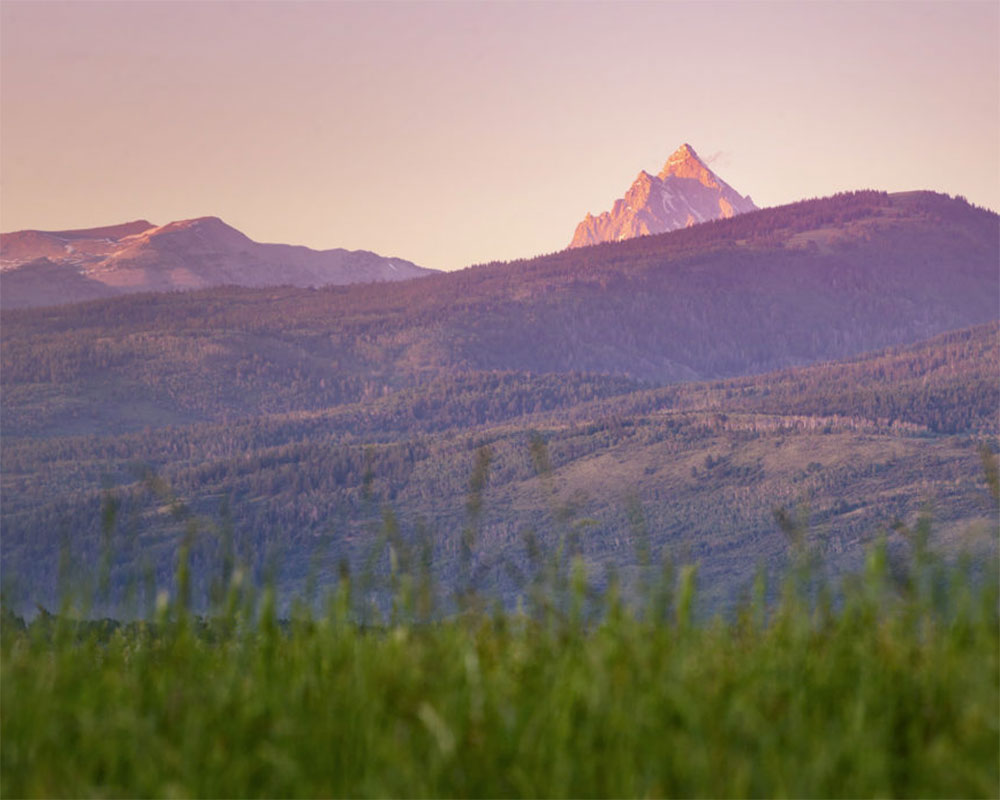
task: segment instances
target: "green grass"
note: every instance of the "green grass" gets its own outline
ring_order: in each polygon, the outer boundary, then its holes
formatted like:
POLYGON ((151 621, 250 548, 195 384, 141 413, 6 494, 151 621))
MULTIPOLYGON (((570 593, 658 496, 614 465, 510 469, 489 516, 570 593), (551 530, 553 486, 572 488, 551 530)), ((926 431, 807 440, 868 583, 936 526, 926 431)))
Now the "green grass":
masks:
POLYGON ((420 584, 399 580, 398 605, 379 622, 359 625, 348 581, 342 581, 324 613, 298 612, 290 622, 277 621, 270 591, 248 604, 237 587, 207 620, 188 615, 179 603, 161 603, 155 620, 125 625, 71 622, 66 616, 38 618, 26 628, 8 615, 2 629, 2 735, 0 791, 4 797, 310 797, 589 796, 995 797, 1000 789, 998 710, 998 601, 996 562, 945 566, 921 549, 917 530, 914 563, 893 567, 884 547, 871 551, 865 572, 831 592, 793 571, 777 602, 767 603, 764 584, 733 616, 695 622, 695 571, 689 567, 651 583, 642 602, 622 603, 613 584, 599 597, 589 591, 579 560, 517 612, 486 611, 481 597, 458 598, 465 611, 420 623, 420 584))

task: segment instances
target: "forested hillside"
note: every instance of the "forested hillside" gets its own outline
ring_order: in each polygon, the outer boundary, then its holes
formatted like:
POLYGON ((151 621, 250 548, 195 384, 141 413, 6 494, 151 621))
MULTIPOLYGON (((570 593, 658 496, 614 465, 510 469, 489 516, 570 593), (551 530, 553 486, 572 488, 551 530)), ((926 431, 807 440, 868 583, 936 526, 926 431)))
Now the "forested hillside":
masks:
POLYGON ((654 383, 740 376, 850 356, 996 319, 1000 231, 997 215, 940 195, 861 192, 769 209, 658 236, 571 250, 522 262, 491 264, 406 282, 322 289, 215 289, 197 292, 148 294, 61 307, 3 313, 4 436, 104 433, 323 408, 373 399, 455 374, 497 370, 539 373, 606 373, 654 383))
POLYGON ((101 564, 104 546, 114 550, 109 572, 119 599, 149 576, 159 585, 170 584, 178 546, 187 536, 193 549, 197 592, 206 597, 212 587, 197 582, 222 558, 244 559, 261 579, 275 568, 287 593, 302 587, 311 571, 330 581, 344 558, 358 570, 373 553, 375 573, 388 569, 382 536, 389 522, 412 547, 424 541, 440 580, 451 587, 463 575, 463 536, 474 527, 472 568, 484 586, 513 598, 535 548, 576 547, 598 575, 611 568, 633 570, 643 551, 698 560, 709 595, 721 602, 748 585, 758 564, 780 567, 787 545, 772 516, 775 506, 805 509, 813 543, 834 570, 854 565, 863 545, 882 528, 911 519, 929 503, 944 550, 976 536, 974 523, 991 517, 977 446, 997 435, 998 327, 991 324, 854 360, 738 379, 650 388, 622 378, 502 372, 458 374, 367 401, 325 408, 106 435, 53 436, 38 428, 34 435, 4 438, 2 500, 5 579, 17 578, 22 595, 53 602, 61 547, 75 564, 101 564), (488 452, 480 515, 470 520, 470 479, 488 452), (120 506, 111 530, 104 530, 109 499, 120 506))

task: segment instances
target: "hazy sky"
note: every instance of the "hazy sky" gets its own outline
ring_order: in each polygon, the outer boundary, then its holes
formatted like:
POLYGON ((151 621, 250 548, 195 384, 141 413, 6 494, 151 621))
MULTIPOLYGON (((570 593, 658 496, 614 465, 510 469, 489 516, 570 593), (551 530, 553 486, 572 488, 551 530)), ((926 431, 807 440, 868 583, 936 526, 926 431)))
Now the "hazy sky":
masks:
POLYGON ((373 250, 441 269, 565 248, 584 213, 606 211, 642 168, 655 173, 677 145, 688 141, 726 181, 764 207, 855 188, 940 190, 1000 210, 1000 2, 640 2, 406 2, 3 2, 0 7, 0 222, 1 229, 90 227, 145 217, 156 223, 204 215, 218 215, 256 240, 373 250))

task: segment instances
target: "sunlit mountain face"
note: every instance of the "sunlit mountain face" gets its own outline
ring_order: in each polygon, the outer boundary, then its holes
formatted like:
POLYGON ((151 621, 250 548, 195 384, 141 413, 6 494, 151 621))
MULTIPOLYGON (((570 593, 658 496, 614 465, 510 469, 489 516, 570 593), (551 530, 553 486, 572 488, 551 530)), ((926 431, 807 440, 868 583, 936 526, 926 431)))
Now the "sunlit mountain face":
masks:
POLYGON ((157 226, 144 220, 101 228, 61 231, 22 231, 0 235, 0 264, 4 308, 51 305, 143 291, 173 291, 227 285, 258 287, 285 285, 305 288, 364 282, 404 280, 433 272, 404 259, 384 257, 373 252, 336 249, 319 251, 299 246, 257 243, 216 217, 201 217, 157 226))
POLYGON ((569 247, 580 247, 608 241, 617 241, 644 235, 664 233, 711 220, 726 218, 757 209, 750 197, 741 195, 709 169, 689 144, 683 144, 669 158, 657 176, 641 171, 623 198, 618 199, 610 210, 595 216, 588 214, 577 227, 569 247))

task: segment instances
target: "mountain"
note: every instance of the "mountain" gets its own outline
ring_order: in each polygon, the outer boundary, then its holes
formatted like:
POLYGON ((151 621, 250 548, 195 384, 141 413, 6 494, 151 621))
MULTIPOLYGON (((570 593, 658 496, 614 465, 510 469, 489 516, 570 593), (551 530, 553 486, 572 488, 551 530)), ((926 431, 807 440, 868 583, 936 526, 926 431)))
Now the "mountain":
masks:
POLYGON ((51 305, 135 292, 192 289, 223 285, 257 287, 281 285, 313 287, 361 282, 406 280, 433 272, 402 259, 388 258, 366 251, 331 250, 317 251, 301 246, 256 243, 218 218, 204 217, 156 226, 144 220, 103 228, 50 232, 29 230, 0 235, 0 305, 5 308, 51 305))
POLYGON ((510 598, 514 571, 527 572, 526 533, 534 530, 547 548, 576 536, 587 565, 634 570, 642 536, 659 552, 702 562, 699 578, 710 592, 730 593, 751 582, 756 564, 778 565, 787 551, 772 508, 809 504, 816 547, 837 567, 857 561, 868 538, 931 502, 941 549, 953 548, 970 521, 990 517, 976 444, 997 435, 997 326, 993 324, 914 343, 1000 318, 1000 216, 957 199, 927 192, 893 194, 864 191, 761 210, 661 234, 398 282, 305 289, 225 287, 118 297, 52 308, 5 310, 0 315, 3 469, 0 473, 3 575, 50 604, 60 563, 100 564, 102 541, 117 547, 112 581, 123 593, 146 565, 166 587, 187 532, 197 530, 192 552, 196 591, 220 553, 217 532, 232 529, 239 554, 260 578, 280 556, 282 591, 300 586, 316 562, 319 580, 329 580, 342 556, 360 568, 393 508, 405 535, 434 530, 433 564, 443 583, 459 576, 470 477, 479 444, 493 450, 474 557, 474 568, 510 598), (121 500, 118 529, 105 536, 101 507, 109 490, 121 500))
POLYGON ((721 218, 727 218, 758 209, 749 196, 743 197, 708 168, 690 145, 684 144, 671 155, 658 175, 654 176, 642 170, 622 199, 618 199, 610 210, 595 217, 589 213, 577 227, 569 248, 582 247, 602 242, 622 240, 645 235, 662 233, 721 218))
POLYGON ((108 299, 85 305, 3 311, 0 362, 4 396, 3 434, 100 433, 281 412, 309 411, 349 402, 368 401, 440 378, 485 371, 612 374, 653 384, 728 378, 823 362, 911 342, 1000 318, 1000 217, 959 200, 929 193, 890 194, 859 192, 754 212, 661 235, 565 251, 525 261, 491 264, 404 282, 306 289, 229 287, 108 299))

